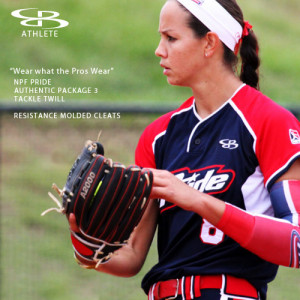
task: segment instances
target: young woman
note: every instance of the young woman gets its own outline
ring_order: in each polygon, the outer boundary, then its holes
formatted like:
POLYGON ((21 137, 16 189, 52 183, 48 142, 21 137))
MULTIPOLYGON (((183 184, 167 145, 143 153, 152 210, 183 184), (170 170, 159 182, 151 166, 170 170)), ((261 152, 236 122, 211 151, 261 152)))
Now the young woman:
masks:
MULTIPOLYGON (((274 279, 279 265, 299 268, 300 244, 300 124, 289 112, 276 104, 258 91, 259 77, 258 43, 249 23, 244 21, 242 13, 235 0, 168 0, 163 7, 160 16, 159 32, 161 39, 155 54, 159 57, 163 72, 170 84, 190 87, 193 95, 176 110, 161 117, 146 128, 139 141, 136 151, 136 164, 153 169, 154 181, 151 197, 153 198, 141 222, 132 235, 129 245, 124 247, 107 263, 98 267, 99 271, 121 276, 132 276, 140 270, 146 257, 158 223, 158 243, 159 261, 144 278, 142 286, 150 299, 199 299, 203 300, 248 299, 266 299, 267 284, 274 279), (241 74, 237 77, 236 70, 238 52, 241 58, 241 74)), ((71 227, 75 228, 75 220, 70 217, 71 227)))

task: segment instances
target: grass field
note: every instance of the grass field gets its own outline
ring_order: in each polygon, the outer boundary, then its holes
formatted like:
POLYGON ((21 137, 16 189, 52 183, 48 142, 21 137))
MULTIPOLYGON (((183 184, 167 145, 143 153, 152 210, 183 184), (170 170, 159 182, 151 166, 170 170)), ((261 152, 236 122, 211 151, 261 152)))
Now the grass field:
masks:
MULTIPOLYGON (((12 120, 10 116, 4 116, 1 120, 1 275, 1 299, 10 300, 80 300, 84 299, 95 300, 131 300, 146 299, 140 288, 140 283, 143 276, 156 261, 156 253, 155 242, 152 247, 145 265, 140 274, 136 277, 127 279, 114 277, 79 268, 73 258, 66 220, 61 216, 53 212, 41 218, 40 213, 54 204, 47 195, 53 182, 63 187, 70 165, 74 162, 75 156, 82 148, 81 141, 95 138, 99 130, 103 130, 101 141, 104 143, 107 155, 126 164, 132 163, 134 159, 134 149, 138 139, 145 125, 152 120, 153 116, 133 118, 124 115, 121 120, 107 121, 32 121, 12 120)), ((278 277, 270 286, 269 300, 299 300, 300 286, 300 271, 281 267, 278 277)))
MULTIPOLYGON (((78 267, 74 260, 66 221, 64 217, 55 213, 40 217, 41 212, 48 208, 53 207, 53 203, 47 195, 53 182, 63 186, 70 166, 83 146, 83 142, 87 139, 96 139, 99 129, 103 130, 102 139, 105 146, 105 150, 114 160, 118 160, 128 164, 134 161, 134 147, 145 120, 131 120, 95 122, 60 122, 56 123, 51 121, 39 122, 20 122, 4 117, 1 121, 1 145, 2 149, 1 178, 1 299, 13 300, 22 299, 56 299, 79 299, 142 299, 142 293, 139 287, 142 274, 136 278, 126 280, 98 274, 93 271, 86 271, 78 267), (82 140, 82 145, 77 142, 82 140)), ((150 262, 146 268, 147 270, 153 262, 150 262)), ((150 257, 154 259, 155 253, 150 257)))

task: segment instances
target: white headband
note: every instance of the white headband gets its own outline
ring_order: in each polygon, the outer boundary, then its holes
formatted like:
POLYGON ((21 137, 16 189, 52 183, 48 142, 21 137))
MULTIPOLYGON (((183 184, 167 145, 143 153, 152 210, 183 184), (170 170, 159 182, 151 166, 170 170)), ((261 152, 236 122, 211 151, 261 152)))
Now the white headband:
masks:
POLYGON ((209 29, 217 34, 222 42, 229 48, 234 52, 235 48, 242 36, 243 29, 241 25, 236 21, 228 11, 215 0, 177 0, 209 29))

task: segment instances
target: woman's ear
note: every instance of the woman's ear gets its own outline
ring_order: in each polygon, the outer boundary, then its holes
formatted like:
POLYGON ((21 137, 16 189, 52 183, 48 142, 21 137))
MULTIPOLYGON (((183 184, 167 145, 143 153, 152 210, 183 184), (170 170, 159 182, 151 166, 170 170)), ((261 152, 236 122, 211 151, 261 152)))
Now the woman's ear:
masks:
POLYGON ((204 55, 205 57, 209 57, 213 56, 220 47, 221 46, 221 42, 217 34, 213 32, 208 32, 205 36, 204 38, 205 40, 204 55))

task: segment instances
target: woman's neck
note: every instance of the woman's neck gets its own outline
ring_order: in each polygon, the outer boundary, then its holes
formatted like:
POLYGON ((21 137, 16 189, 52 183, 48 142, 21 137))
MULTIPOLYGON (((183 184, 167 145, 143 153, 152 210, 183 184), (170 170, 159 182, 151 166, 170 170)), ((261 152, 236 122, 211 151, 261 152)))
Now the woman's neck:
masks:
POLYGON ((212 73, 212 78, 208 78, 204 81, 202 81, 194 86, 191 86, 195 100, 197 112, 201 118, 205 118, 211 114, 224 104, 235 92, 242 84, 241 80, 232 73, 226 72, 222 74, 221 73, 213 75, 212 73))

